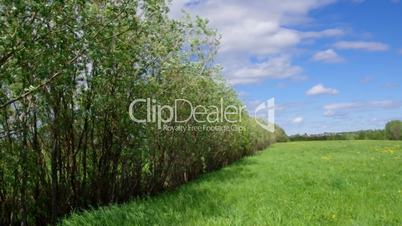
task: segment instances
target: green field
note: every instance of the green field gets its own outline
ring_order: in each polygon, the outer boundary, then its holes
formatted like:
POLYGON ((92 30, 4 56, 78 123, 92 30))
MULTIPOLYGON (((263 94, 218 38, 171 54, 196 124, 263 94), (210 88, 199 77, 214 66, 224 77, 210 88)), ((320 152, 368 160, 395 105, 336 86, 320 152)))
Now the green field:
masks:
POLYGON ((107 207, 97 210, 71 216, 62 222, 66 225, 365 225, 402 225, 402 142, 382 141, 325 141, 321 142, 298 142, 277 144, 255 156, 246 158, 222 170, 202 176, 197 180, 182 186, 178 190, 142 200, 138 200, 124 205, 107 207))

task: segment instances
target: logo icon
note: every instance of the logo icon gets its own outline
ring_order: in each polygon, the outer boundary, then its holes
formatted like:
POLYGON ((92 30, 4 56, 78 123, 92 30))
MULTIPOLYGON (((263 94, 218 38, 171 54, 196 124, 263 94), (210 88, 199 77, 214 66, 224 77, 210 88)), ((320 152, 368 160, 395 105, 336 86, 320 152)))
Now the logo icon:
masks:
POLYGON ((271 98, 257 106, 255 110, 254 115, 255 120, 261 127, 270 132, 275 132, 275 98, 271 98))

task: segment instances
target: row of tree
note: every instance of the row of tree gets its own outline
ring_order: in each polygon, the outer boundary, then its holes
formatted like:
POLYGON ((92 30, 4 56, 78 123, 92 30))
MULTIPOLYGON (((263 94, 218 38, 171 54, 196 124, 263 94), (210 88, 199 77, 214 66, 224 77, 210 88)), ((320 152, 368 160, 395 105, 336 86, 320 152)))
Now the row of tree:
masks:
POLYGON ((331 140, 402 140, 402 121, 396 120, 387 123, 384 130, 365 130, 353 132, 326 133, 320 134, 310 134, 312 135, 306 134, 302 135, 298 134, 297 135, 289 136, 289 141, 308 141, 331 140))
MULTIPOLYGON (((167 16, 168 8, 164 0, 90 1, 54 1, 0 1, 0 184, 0 225, 43 225, 56 222, 58 218, 73 210, 115 202, 123 202, 137 196, 152 194, 181 184, 205 172, 217 169, 267 146, 278 138, 287 140, 283 130, 278 129, 276 134, 268 133, 244 112, 240 115, 242 120, 232 124, 226 121, 216 122, 213 126, 241 129, 216 131, 206 130, 163 130, 155 123, 133 123, 128 112, 131 101, 140 98, 156 99, 158 104, 173 105, 176 98, 184 98, 190 102, 205 106, 216 105, 223 99, 226 105, 241 105, 235 93, 220 77, 220 68, 213 63, 219 41, 214 30, 209 29, 205 20, 201 19, 172 20, 167 16)), ((147 110, 143 106, 136 109, 136 117, 147 117, 147 110)), ((188 115, 191 110, 183 105, 178 112, 179 117, 188 115)), ((185 126, 211 126, 191 119, 185 126)), ((178 126, 172 121, 168 126, 178 126)))

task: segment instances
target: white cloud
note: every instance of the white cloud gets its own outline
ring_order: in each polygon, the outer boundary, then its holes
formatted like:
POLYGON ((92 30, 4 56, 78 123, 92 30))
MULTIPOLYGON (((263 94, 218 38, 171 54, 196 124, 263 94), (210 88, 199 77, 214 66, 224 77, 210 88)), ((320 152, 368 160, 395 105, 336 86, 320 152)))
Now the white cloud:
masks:
POLYGON ((296 117, 292 119, 292 122, 295 124, 301 124, 304 120, 304 118, 302 117, 296 117))
POLYGON ((316 61, 320 61, 328 63, 338 63, 344 61, 344 59, 337 54, 333 49, 329 49, 327 50, 321 51, 314 54, 312 58, 312 59, 316 61))
POLYGON ((394 109, 402 107, 402 103, 390 100, 384 100, 383 101, 379 101, 357 102, 337 103, 329 104, 324 106, 324 111, 325 109, 324 115, 330 117, 334 116, 345 115, 349 113, 363 110, 388 109, 394 109))
POLYGON ((227 75, 230 83, 234 85, 241 84, 246 84, 255 83, 267 79, 279 79, 288 78, 296 75, 302 71, 301 67, 291 65, 291 63, 289 59, 285 57, 277 57, 258 64, 250 65, 240 68, 235 68, 232 73, 227 75))
POLYGON ((301 33, 301 37, 306 38, 324 38, 333 37, 337 37, 345 35, 345 31, 341 29, 325 29, 327 30, 317 31, 313 31, 305 32, 301 33))
POLYGON ((295 30, 280 27, 279 23, 268 21, 262 21, 254 19, 238 20, 235 26, 229 26, 225 27, 220 30, 223 33, 221 43, 221 50, 223 53, 227 52, 231 53, 242 52, 252 52, 253 54, 262 55, 279 53, 280 51, 296 45, 300 42, 300 38, 298 34, 295 30))
POLYGON ((345 109, 349 109, 353 108, 357 106, 359 106, 359 104, 355 103, 337 103, 333 104, 325 105, 324 108, 326 110, 332 110, 345 109))
POLYGON ((300 67, 293 65, 292 57, 297 48, 305 40, 312 39, 338 37, 346 33, 339 28, 327 29, 316 31, 300 31, 294 28, 297 25, 311 22, 311 18, 307 17, 310 11, 327 5, 337 1, 335 0, 284 0, 280 1, 274 0, 205 0, 201 1, 195 0, 174 0, 172 3, 171 16, 177 18, 180 14, 180 9, 184 8, 192 14, 196 14, 208 19, 212 27, 217 28, 218 32, 222 35, 220 51, 218 55, 218 60, 225 68, 224 74, 232 84, 239 84, 259 82, 266 79, 276 78, 285 79, 290 79, 297 76, 297 72, 301 71, 300 67), (250 57, 261 57, 269 60, 264 60, 257 64, 253 61, 250 61, 250 57))
POLYGON ((319 95, 336 95, 340 92, 337 90, 332 88, 328 88, 321 84, 319 84, 309 89, 306 93, 306 95, 310 96, 319 95))
POLYGON ((340 41, 342 42, 337 42, 335 45, 336 48, 341 49, 353 49, 357 50, 374 51, 385 51, 389 49, 389 46, 386 44, 379 42, 375 42, 355 41, 340 41))

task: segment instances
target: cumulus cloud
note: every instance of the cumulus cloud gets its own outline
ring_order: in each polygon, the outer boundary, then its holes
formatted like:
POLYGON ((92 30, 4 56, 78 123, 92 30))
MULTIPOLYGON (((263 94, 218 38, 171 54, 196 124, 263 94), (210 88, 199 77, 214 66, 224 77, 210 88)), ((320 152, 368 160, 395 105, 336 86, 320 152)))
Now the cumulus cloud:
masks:
POLYGON ((235 27, 230 26, 222 28, 220 31, 222 32, 221 49, 222 53, 228 52, 232 53, 241 52, 252 52, 253 54, 262 55, 278 53, 282 50, 292 47, 300 42, 300 38, 298 34, 295 30, 280 27, 278 23, 270 21, 261 21, 254 19, 247 19, 242 21, 238 21, 235 27))
POLYGON ((274 0, 250 0, 246 1, 242 0, 205 0, 201 1, 193 0, 176 0, 172 2, 171 16, 176 18, 180 16, 180 12, 183 7, 192 14, 196 14, 208 19, 212 27, 216 27, 222 36, 218 60, 225 68, 224 74, 232 84, 243 84, 259 82, 266 79, 276 78, 277 79, 290 79, 297 76, 297 72, 301 72, 301 67, 293 65, 292 59, 293 53, 304 40, 312 39, 338 37, 344 35, 345 32, 339 28, 332 28, 315 31, 300 31, 294 28, 297 25, 303 24, 312 20, 307 16, 311 10, 319 8, 335 2, 337 0, 284 0, 280 1, 274 0), (261 57, 269 60, 257 63, 250 61, 250 57, 261 57), (282 55, 286 52, 286 56, 282 55))
POLYGON ((340 92, 336 89, 330 88, 325 87, 323 84, 319 84, 309 89, 306 93, 306 95, 310 96, 321 95, 336 95, 340 92))
POLYGON ((235 68, 232 73, 228 75, 229 81, 232 85, 240 84, 244 84, 255 83, 267 79, 279 79, 288 78, 296 75, 302 71, 301 67, 291 65, 291 63, 289 59, 285 57, 278 57, 259 63, 239 68, 235 68))
POLYGON ((335 45, 336 48, 341 49, 352 49, 356 50, 375 51, 385 51, 389 49, 389 46, 386 44, 379 42, 375 42, 355 41, 340 41, 342 42, 337 42, 335 45))
POLYGON ((349 114, 349 113, 363 110, 384 109, 394 109, 402 107, 402 103, 400 102, 389 100, 385 100, 381 101, 377 101, 359 102, 355 102, 337 103, 329 104, 324 106, 324 111, 325 109, 324 115, 330 117, 349 114))
POLYGON ((329 63, 338 63, 344 61, 344 59, 337 54, 333 49, 327 49, 329 50, 320 51, 314 54, 312 58, 313 60, 318 61, 329 63))
POLYGON ((304 118, 302 117, 296 117, 292 119, 292 122, 295 124, 301 124, 304 120, 304 118))

